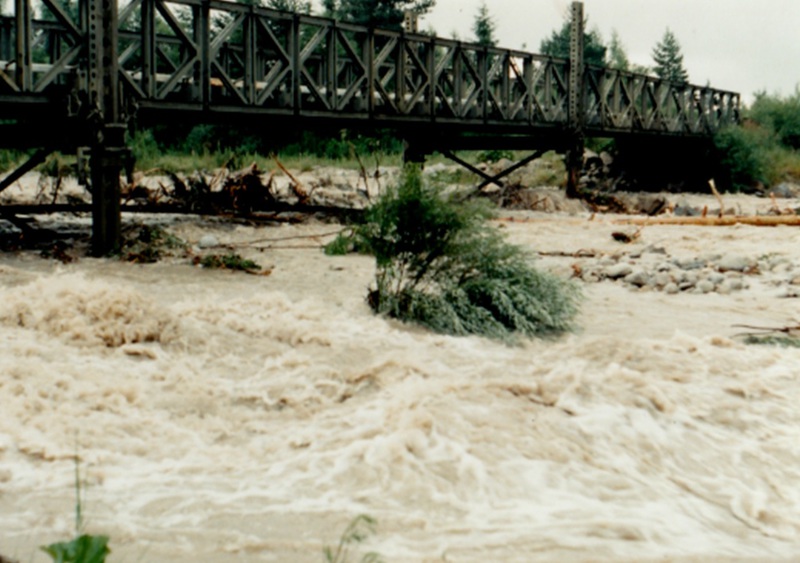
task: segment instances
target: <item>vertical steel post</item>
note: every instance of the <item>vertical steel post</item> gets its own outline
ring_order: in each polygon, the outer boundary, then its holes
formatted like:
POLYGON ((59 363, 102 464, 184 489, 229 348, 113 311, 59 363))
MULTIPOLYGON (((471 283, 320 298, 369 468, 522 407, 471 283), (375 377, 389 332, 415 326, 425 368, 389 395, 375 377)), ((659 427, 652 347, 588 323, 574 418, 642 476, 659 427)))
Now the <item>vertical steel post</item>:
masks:
POLYGON ((32 17, 31 0, 15 0, 16 32, 16 82, 17 86, 21 91, 26 92, 31 91, 33 82, 31 69, 32 67, 32 51, 31 47, 32 35, 31 23, 32 17))
POLYGON ((573 2, 571 6, 571 17, 570 50, 568 108, 568 147, 566 157, 567 172, 568 176, 566 192, 567 197, 574 198, 579 197, 578 189, 579 177, 583 162, 584 142, 585 103, 584 82, 584 29, 583 6, 582 2, 573 2))
POLYGON ((194 100, 201 102, 204 110, 208 110, 211 102, 211 89, 210 80, 211 76, 210 19, 210 0, 201 0, 200 4, 193 7, 193 40, 198 47, 200 52, 199 60, 195 67, 195 79, 199 87, 194 100))
POLYGON ((302 48, 300 18, 299 14, 295 13, 293 16, 290 36, 289 40, 290 44, 290 52, 292 69, 291 70, 291 84, 292 106, 295 115, 299 115, 301 106, 301 94, 300 90, 301 84, 301 52, 302 48))
POLYGON ((124 138, 125 126, 119 122, 118 35, 117 0, 88 0, 88 70, 89 92, 95 115, 90 161, 92 196, 92 253, 96 256, 106 255, 119 249, 121 224, 120 195, 120 173, 126 154, 124 138))
POLYGON ((395 96, 397 108, 401 115, 409 113, 406 106, 406 97, 407 61, 406 46, 407 40, 404 31, 401 31, 397 45, 396 76, 395 74, 396 85, 395 96))
POLYGON ((244 85, 245 89, 244 94, 248 104, 255 104, 256 98, 256 45, 256 23, 255 5, 251 4, 245 16, 244 27, 244 85))
POLYGON ((367 102, 367 110, 369 114, 369 119, 373 118, 375 109, 376 83, 379 76, 376 59, 376 45, 374 28, 370 27, 367 32, 365 43, 367 66, 368 85, 367 92, 368 97, 367 102))
POLYGON ((431 37, 426 45, 427 49, 426 54, 426 65, 429 79, 428 84, 428 104, 427 111, 432 121, 435 120, 437 109, 437 90, 438 78, 436 75, 436 37, 431 37))
POLYGON ((142 60, 141 79, 141 86, 143 91, 148 98, 154 98, 156 94, 157 84, 156 76, 157 70, 156 57, 155 4, 154 0, 142 0, 140 16, 142 60))
POLYGON ((330 109, 335 111, 339 109, 337 86, 338 66, 338 44, 337 22, 335 20, 330 23, 326 32, 328 35, 327 41, 326 82, 326 96, 330 105, 330 109))
POLYGON ((525 120, 532 124, 535 120, 537 116, 534 115, 534 95, 535 91, 534 78, 534 65, 532 57, 530 55, 525 57, 523 65, 523 72, 524 82, 527 88, 527 91, 525 95, 525 120))

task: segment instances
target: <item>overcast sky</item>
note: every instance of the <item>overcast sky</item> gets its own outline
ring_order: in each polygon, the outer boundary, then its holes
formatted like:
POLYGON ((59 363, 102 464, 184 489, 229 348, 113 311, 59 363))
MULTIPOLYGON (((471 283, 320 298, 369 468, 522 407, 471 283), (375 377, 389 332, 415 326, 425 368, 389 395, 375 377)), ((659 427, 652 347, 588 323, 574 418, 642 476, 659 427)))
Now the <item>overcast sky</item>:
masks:
MULTIPOLYGON (((754 92, 762 90, 783 95, 792 94, 800 81, 800 0, 584 0, 584 11, 588 19, 588 29, 598 29, 606 44, 615 28, 632 62, 652 66, 651 51, 667 28, 671 29, 680 43, 691 82, 702 85, 709 81, 713 87, 740 92, 746 103, 750 101, 754 92)), ((567 0, 486 0, 489 11, 494 18, 499 46, 517 49, 526 44, 529 51, 538 52, 541 40, 562 24, 571 2, 567 0)), ((471 28, 481 0, 437 0, 436 7, 420 21, 422 30, 432 26, 439 35, 450 36, 455 32, 463 40, 471 40, 473 36, 471 28)))

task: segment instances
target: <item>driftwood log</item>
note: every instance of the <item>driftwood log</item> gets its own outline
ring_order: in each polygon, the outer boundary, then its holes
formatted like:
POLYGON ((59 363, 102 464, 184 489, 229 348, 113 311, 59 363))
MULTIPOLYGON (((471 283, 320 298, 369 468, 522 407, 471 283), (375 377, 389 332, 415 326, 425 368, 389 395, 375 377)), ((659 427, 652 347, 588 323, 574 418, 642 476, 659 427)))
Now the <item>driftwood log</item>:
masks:
POLYGON ((648 225, 684 225, 707 226, 730 226, 738 224, 757 226, 800 226, 800 216, 796 215, 764 216, 760 215, 754 216, 741 216, 732 215, 723 217, 681 216, 638 217, 615 220, 615 224, 648 225))

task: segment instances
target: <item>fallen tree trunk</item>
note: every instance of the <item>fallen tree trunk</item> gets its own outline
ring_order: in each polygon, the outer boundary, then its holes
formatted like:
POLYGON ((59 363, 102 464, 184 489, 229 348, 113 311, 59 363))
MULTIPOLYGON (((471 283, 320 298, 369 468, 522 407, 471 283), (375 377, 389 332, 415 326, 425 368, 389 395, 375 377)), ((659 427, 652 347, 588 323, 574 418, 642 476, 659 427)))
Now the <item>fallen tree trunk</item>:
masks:
POLYGON ((614 223, 619 224, 648 225, 685 225, 708 226, 730 226, 738 224, 757 226, 777 226, 781 225, 794 226, 800 226, 800 215, 782 215, 780 216, 738 216, 706 217, 698 216, 640 217, 615 220, 614 223))

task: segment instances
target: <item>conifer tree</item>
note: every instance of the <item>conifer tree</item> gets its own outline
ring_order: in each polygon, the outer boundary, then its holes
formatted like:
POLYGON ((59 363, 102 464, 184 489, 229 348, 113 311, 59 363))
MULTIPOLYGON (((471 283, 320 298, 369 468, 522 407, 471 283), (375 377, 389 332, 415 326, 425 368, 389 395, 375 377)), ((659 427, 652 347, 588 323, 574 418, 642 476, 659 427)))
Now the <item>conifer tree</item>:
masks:
POLYGON ((477 43, 483 46, 492 47, 496 46, 497 42, 494 36, 496 25, 493 19, 490 15, 486 2, 484 0, 481 4, 475 17, 473 25, 473 30, 475 37, 477 43))
POLYGON ((311 14, 311 2, 307 0, 266 0, 264 3, 265 7, 278 10, 303 14, 311 14))
POLYGON ((612 33, 608 49, 608 67, 612 69, 626 71, 630 70, 630 62, 624 47, 618 33, 615 28, 612 33))
POLYGON ((324 0, 324 9, 340 19, 362 25, 386 29, 401 30, 406 11, 411 11, 421 15, 431 10, 435 4, 435 0, 324 0))
MULTIPOLYGON (((567 18, 562 26, 559 30, 554 30, 549 38, 544 39, 541 43, 540 52, 545 55, 561 58, 569 58, 570 49, 571 21, 567 18)), ((603 42, 598 30, 594 30, 589 33, 584 32, 584 63, 592 65, 601 66, 605 66, 606 53, 607 49, 603 42)))
POLYGON ((688 74, 683 65, 683 56, 681 52, 680 46, 674 34, 668 28, 662 39, 654 48, 652 54, 655 64, 654 71, 656 75, 665 80, 672 82, 684 84, 688 82, 688 74))

